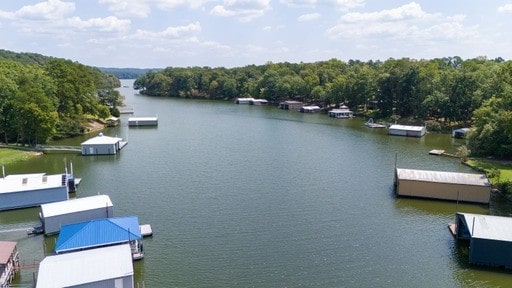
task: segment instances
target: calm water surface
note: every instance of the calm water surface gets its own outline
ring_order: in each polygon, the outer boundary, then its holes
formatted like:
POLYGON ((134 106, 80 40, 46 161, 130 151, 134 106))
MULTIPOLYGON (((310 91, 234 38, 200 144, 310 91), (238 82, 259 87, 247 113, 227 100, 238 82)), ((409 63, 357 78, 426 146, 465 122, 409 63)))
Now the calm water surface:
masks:
MULTIPOLYGON (((371 129, 363 126, 363 119, 332 119, 323 114, 306 114, 269 107, 258 107, 219 102, 154 98, 138 95, 131 87, 132 81, 124 80, 121 92, 134 108, 135 116, 158 116, 160 126, 151 128, 127 128, 127 116, 122 116, 122 126, 102 131, 107 135, 124 137, 129 143, 117 156, 83 156, 71 154, 50 154, 25 162, 5 166, 8 174, 38 172, 59 173, 72 162, 76 176, 83 179, 76 198, 107 193, 114 203, 116 216, 138 215, 141 224, 151 223, 155 236, 144 240, 145 258, 135 263, 135 281, 148 287, 505 287, 512 285, 512 273, 468 266, 466 250, 457 247, 446 226, 454 220, 456 203, 395 198, 393 194, 394 167, 407 168, 472 172, 455 159, 427 155, 431 149, 444 149, 452 153, 462 143, 446 135, 429 134, 420 139, 388 136, 385 129, 371 129)), ((54 248, 55 237, 27 237, 24 229, 38 224, 38 208, 0 212, 0 240, 17 241, 25 268, 17 282, 22 286, 31 283, 37 270, 28 265, 39 261, 54 248)), ((498 198, 490 206, 458 205, 459 211, 509 215, 511 209, 498 198)), ((57 142, 76 145, 95 135, 57 142)))

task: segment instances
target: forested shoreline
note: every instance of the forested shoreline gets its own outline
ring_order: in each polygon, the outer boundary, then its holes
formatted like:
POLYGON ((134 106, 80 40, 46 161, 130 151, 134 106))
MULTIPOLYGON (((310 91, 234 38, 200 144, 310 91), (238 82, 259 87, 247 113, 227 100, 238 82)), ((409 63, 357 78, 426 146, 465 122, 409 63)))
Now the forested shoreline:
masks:
POLYGON ((112 114, 118 114, 117 106, 121 104, 122 99, 118 92, 115 88, 120 86, 120 82, 116 77, 101 72, 98 68, 90 67, 68 60, 42 56, 38 54, 26 53, 16 53, 0 49, 0 142, 32 146, 43 144, 52 139, 79 135, 88 131, 88 121, 106 119, 112 114))
POLYGON ((354 109, 365 110, 368 116, 402 122, 425 124, 430 132, 463 127, 473 127, 469 137, 469 147, 474 155, 499 157, 508 159, 512 158, 512 62, 499 58, 490 60, 484 57, 464 60, 459 57, 448 57, 429 60, 416 60, 407 58, 365 62, 352 60, 345 62, 335 59, 312 63, 268 63, 260 66, 252 65, 235 68, 190 67, 186 68, 169 67, 157 72, 151 71, 136 79, 134 86, 142 95, 219 100, 233 100, 239 97, 262 98, 274 103, 284 100, 296 100, 325 107, 332 107, 342 103, 354 109))

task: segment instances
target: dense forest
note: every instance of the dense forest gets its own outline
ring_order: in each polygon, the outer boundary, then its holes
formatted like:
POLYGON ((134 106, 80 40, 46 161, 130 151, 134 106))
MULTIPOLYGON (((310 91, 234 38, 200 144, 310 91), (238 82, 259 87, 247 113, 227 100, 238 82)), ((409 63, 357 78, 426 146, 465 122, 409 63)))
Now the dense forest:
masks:
POLYGON ((34 146, 38 144, 43 144, 52 139, 82 134, 88 131, 88 121, 108 118, 111 114, 118 114, 117 106, 121 104, 122 99, 118 92, 114 89, 120 86, 120 81, 114 76, 105 74, 98 69, 67 60, 43 56, 38 54, 26 53, 17 53, 0 50, 0 142, 34 146))
POLYGON ((111 68, 99 67, 99 69, 103 72, 107 74, 114 75, 116 78, 121 79, 135 79, 140 77, 144 75, 148 72, 150 71, 154 71, 156 72, 161 70, 162 69, 155 68, 149 69, 151 68, 111 68))
POLYGON ((469 147, 474 155, 491 156, 502 158, 512 158, 512 62, 499 58, 491 60, 483 57, 464 60, 459 57, 448 57, 431 60, 397 59, 362 62, 353 60, 346 62, 335 59, 312 63, 269 63, 259 66, 253 65, 237 68, 221 68, 199 67, 179 68, 169 67, 160 71, 150 71, 135 81, 134 88, 139 89, 142 95, 229 100, 233 100, 238 97, 250 97, 268 99, 272 104, 284 100, 296 100, 325 107, 333 107, 342 103, 369 116, 407 124, 425 124, 431 132, 463 127, 472 127, 469 137, 469 147))

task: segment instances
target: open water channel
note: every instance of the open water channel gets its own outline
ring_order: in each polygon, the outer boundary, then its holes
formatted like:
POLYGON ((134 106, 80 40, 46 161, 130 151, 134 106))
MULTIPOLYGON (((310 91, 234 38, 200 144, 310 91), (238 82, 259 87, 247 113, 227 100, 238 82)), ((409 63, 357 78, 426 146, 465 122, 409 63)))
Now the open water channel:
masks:
MULTIPOLYGON (((113 201, 115 216, 137 215, 141 224, 152 224, 154 236, 144 240, 145 258, 134 263, 136 287, 278 287, 509 287, 512 283, 512 274, 505 271, 470 266, 467 262, 467 251, 457 246, 447 228, 448 223, 453 222, 456 211, 509 215, 511 206, 498 197, 488 206, 398 198, 393 195, 394 167, 405 168, 471 172, 456 159, 429 155, 431 149, 443 149, 452 153, 462 142, 447 135, 427 134, 423 139, 389 136, 385 129, 371 129, 363 125, 364 119, 333 119, 324 114, 306 114, 269 107, 238 105, 232 103, 146 97, 132 89, 132 80, 123 80, 120 90, 127 104, 134 107, 134 116, 159 116, 158 128, 127 128, 127 115, 123 115, 121 126, 103 130, 104 135, 124 137, 129 144, 115 156, 84 156, 73 154, 48 154, 25 162, 6 165, 7 174, 42 172, 53 174, 64 172, 64 167, 72 162, 75 176, 83 179, 75 197, 108 194, 113 201)), ((37 272, 36 264, 52 251, 56 237, 27 237, 25 229, 39 224, 39 207, 0 212, 0 240, 17 241, 23 268, 15 284, 29 288, 37 272)), ((57 142, 63 145, 77 145, 96 134, 57 142)))

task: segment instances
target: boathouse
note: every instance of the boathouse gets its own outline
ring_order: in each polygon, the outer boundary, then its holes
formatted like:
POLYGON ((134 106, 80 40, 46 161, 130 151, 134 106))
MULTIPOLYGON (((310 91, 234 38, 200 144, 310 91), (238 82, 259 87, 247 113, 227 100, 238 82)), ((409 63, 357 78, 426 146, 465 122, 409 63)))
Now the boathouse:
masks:
POLYGON ((82 151, 82 155, 113 155, 115 154, 126 145, 122 138, 105 136, 102 132, 99 135, 93 138, 89 139, 81 144, 82 151))
POLYGON ((402 125, 394 124, 389 127, 388 134, 393 135, 400 136, 417 137, 421 137, 425 135, 426 133, 426 127, 424 126, 416 126, 402 125))
POLYGON ((236 104, 251 104, 252 101, 256 99, 252 98, 248 97, 249 98, 237 98, 235 101, 236 104))
POLYGON ((143 257, 142 238, 138 218, 137 216, 122 217, 97 219, 62 226, 54 251, 58 254, 113 245, 126 244, 130 244, 131 249, 134 261, 143 257))
POLYGON ((130 117, 128 120, 128 126, 132 127, 137 126, 158 126, 158 117, 130 117))
POLYGON ((131 257, 130 247, 126 244, 94 249, 59 255, 47 256, 40 262, 37 278, 36 288, 73 287, 113 287, 134 288, 134 276, 133 263, 131 257))
POLYGON ((10 287, 10 284, 14 278, 16 272, 19 268, 19 256, 17 248, 17 243, 8 241, 0 241, 0 287, 10 287))
POLYGON ((465 213, 456 213, 456 238, 459 240, 465 240, 469 241, 469 262, 475 264, 512 269, 512 217, 505 217, 465 213))
POLYGON ((44 232, 47 235, 59 233, 62 226, 69 224, 96 219, 113 217, 114 215, 113 205, 109 196, 107 195, 97 195, 88 197, 80 198, 41 205, 41 209, 40 218, 43 224, 44 232))
POLYGON ((0 178, 0 210, 6 210, 30 207, 38 206, 42 204, 66 200, 68 200, 68 180, 66 174, 47 175, 44 173, 36 173, 34 174, 28 174, 10 175, 0 178))
POLYGON ((347 106, 343 105, 338 109, 333 109, 328 112, 329 117, 340 118, 351 118, 353 117, 353 113, 347 106))
POLYGON ((452 136, 453 138, 457 138, 461 139, 466 138, 466 136, 470 129, 468 128, 459 128, 461 129, 456 129, 452 131, 452 136))
POLYGON ((300 110, 301 107, 303 107, 303 103, 298 101, 283 101, 285 102, 280 102, 278 107, 279 109, 290 110, 300 110))
POLYGON ((448 200, 488 204, 490 200, 491 186, 489 181, 484 174, 463 173, 455 172, 431 171, 425 170, 403 169, 397 168, 395 172, 395 191, 397 196, 402 196, 428 198, 443 200, 448 200))
POLYGON ((311 113, 320 112, 321 110, 322 109, 318 106, 304 106, 300 108, 300 112, 307 113, 311 113))
POLYGON ((268 100, 264 99, 253 99, 251 100, 250 100, 249 104, 252 105, 259 106, 266 105, 268 104, 268 100))

